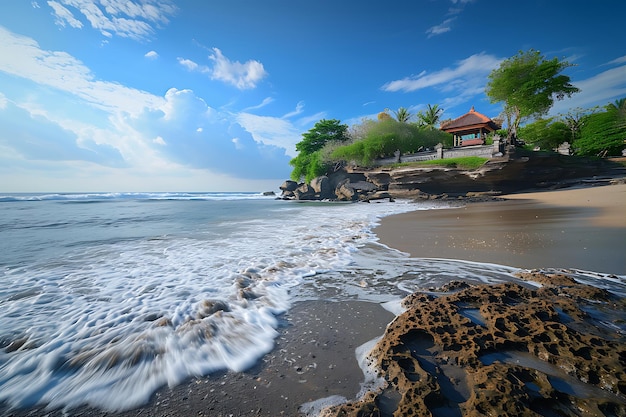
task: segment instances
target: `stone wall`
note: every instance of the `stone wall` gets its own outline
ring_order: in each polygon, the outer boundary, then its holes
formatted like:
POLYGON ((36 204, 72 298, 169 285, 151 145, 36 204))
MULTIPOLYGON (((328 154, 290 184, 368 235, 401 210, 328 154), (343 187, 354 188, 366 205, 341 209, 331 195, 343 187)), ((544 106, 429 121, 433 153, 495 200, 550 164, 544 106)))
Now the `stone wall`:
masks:
POLYGON ((495 154, 500 152, 499 142, 492 145, 473 146, 467 147, 446 149, 440 148, 434 151, 430 151, 411 154, 402 155, 398 157, 377 159, 372 163, 376 166, 381 166, 388 165, 400 162, 412 162, 463 157, 476 156, 490 158, 495 154))

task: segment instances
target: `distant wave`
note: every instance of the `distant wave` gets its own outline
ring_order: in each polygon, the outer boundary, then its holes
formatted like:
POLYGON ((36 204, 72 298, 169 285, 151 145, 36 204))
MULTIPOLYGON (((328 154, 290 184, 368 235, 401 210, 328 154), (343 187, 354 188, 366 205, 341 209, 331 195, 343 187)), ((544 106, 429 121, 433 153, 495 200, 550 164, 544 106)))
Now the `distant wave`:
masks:
POLYGON ((276 198, 273 195, 267 196, 262 193, 256 192, 207 192, 203 193, 197 192, 190 193, 178 192, 165 192, 155 193, 139 192, 137 193, 54 193, 46 194, 42 193, 22 194, 0 194, 0 202, 37 201, 56 201, 79 202, 96 202, 118 200, 229 200, 252 199, 261 199, 276 198))

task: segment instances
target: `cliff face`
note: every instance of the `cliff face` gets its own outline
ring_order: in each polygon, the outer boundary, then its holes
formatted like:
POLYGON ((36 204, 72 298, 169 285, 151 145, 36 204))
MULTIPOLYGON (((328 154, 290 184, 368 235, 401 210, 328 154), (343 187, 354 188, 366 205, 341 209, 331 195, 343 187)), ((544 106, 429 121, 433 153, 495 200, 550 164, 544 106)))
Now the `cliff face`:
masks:
POLYGON ((327 177, 317 178, 309 184, 297 184, 293 182, 287 182, 280 187, 283 192, 282 197, 288 199, 368 200, 380 198, 425 197, 442 196, 458 197, 473 196, 485 193, 492 194, 520 192, 525 190, 559 188, 594 177, 599 181, 606 178, 625 177, 626 169, 623 165, 606 160, 592 160, 556 154, 533 153, 517 150, 506 157, 492 159, 480 168, 473 170, 427 167, 415 167, 342 170, 327 177))

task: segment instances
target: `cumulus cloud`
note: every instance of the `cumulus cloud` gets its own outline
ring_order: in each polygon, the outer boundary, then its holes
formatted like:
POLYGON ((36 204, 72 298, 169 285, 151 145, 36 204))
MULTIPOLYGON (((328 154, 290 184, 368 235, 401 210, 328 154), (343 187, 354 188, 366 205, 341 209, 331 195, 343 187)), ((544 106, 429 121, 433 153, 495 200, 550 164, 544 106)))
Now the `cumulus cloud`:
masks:
POLYGON ((293 150, 300 134, 290 122, 277 118, 253 119, 247 116, 215 109, 192 91, 172 88, 160 96, 112 82, 97 79, 88 67, 68 53, 44 50, 32 39, 14 34, 0 27, 0 56, 12 56, 12 60, 0 60, 0 84, 13 86, 0 95, 0 123, 3 127, 0 140, 3 155, 17 155, 24 160, 77 161, 110 168, 126 167, 126 172, 140 172, 145 175, 166 170, 174 172, 210 172, 214 177, 243 178, 287 178, 289 173, 287 150, 293 150), (22 91, 30 91, 26 100, 22 91))
POLYGON ((292 157, 296 156, 295 144, 300 141, 300 137, 301 133, 290 123, 286 120, 272 117, 262 116, 242 112, 235 117, 237 121, 246 131, 250 133, 255 141, 262 144, 275 146, 285 149, 287 154, 292 157))
POLYGON ((268 75, 263 66, 259 61, 254 60, 250 60, 244 63, 230 60, 222 54, 221 50, 217 48, 213 48, 213 54, 208 57, 215 63, 211 72, 211 78, 219 80, 232 85, 241 90, 255 88, 258 83, 268 75))
POLYGON ((46 2, 52 8, 56 24, 63 27, 67 25, 74 28, 83 28, 83 23, 76 15, 87 21, 92 28, 98 30, 103 36, 110 37, 114 35, 139 40, 148 39, 154 32, 154 27, 160 24, 169 23, 169 16, 173 15, 177 9, 171 0, 143 0, 139 1, 125 0, 58 0, 46 2))
POLYGON ((157 52, 153 50, 152 50, 148 52, 143 56, 149 59, 153 59, 153 60, 158 58, 159 56, 157 52))
MULTIPOLYGON (((178 62, 189 71, 209 74, 211 79, 216 80, 232 85, 241 90, 251 89, 256 87, 259 82, 268 75, 261 63, 255 60, 250 60, 244 63, 233 61, 224 56, 220 49, 216 48, 212 48, 213 53, 208 57, 213 63, 212 67, 199 64, 192 60, 181 57, 177 58, 178 62)), ((268 98, 260 105, 263 106, 269 103, 274 99, 268 98)))

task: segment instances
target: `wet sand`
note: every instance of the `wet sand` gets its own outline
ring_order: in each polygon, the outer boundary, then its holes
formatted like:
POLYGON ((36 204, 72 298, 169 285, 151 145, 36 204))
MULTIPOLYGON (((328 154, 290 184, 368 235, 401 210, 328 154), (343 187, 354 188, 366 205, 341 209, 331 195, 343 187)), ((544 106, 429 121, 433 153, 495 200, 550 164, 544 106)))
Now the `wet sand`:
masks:
POLYGON ((299 407, 304 403, 335 395, 353 399, 359 392, 364 378, 355 356, 355 348, 382 335, 387 325, 395 317, 378 304, 360 301, 331 302, 322 300, 298 302, 282 317, 275 348, 253 368, 241 373, 230 372, 214 373, 208 376, 190 380, 173 388, 163 387, 155 393, 150 403, 142 407, 118 413, 107 413, 85 407, 71 410, 66 415, 60 410, 46 410, 41 408, 22 410, 8 410, 0 404, 0 416, 24 417, 29 416, 45 416, 49 417, 74 416, 102 417, 106 416, 125 417, 147 416, 154 417, 178 417, 201 416, 219 417, 260 416, 300 416, 299 407))
POLYGON ((499 264, 528 269, 543 268, 572 268, 619 275, 626 273, 626 184, 619 184, 576 189, 510 195, 504 196, 504 201, 470 203, 463 207, 450 209, 417 211, 384 218, 375 231, 382 243, 408 253, 414 257, 458 259, 499 264))

